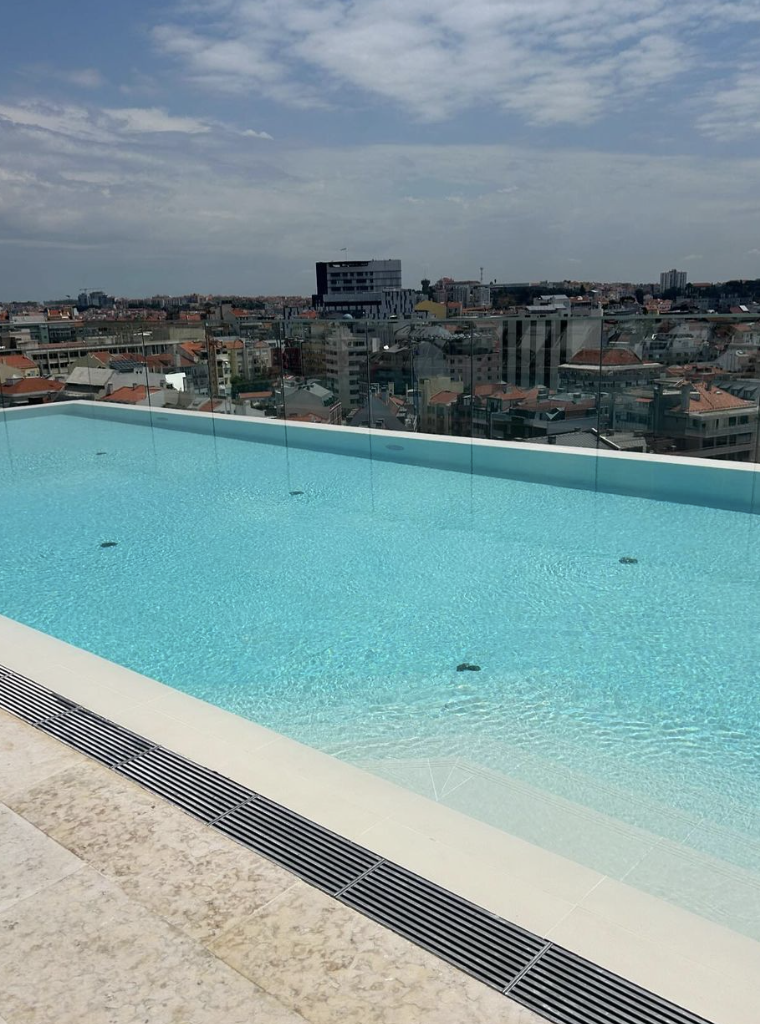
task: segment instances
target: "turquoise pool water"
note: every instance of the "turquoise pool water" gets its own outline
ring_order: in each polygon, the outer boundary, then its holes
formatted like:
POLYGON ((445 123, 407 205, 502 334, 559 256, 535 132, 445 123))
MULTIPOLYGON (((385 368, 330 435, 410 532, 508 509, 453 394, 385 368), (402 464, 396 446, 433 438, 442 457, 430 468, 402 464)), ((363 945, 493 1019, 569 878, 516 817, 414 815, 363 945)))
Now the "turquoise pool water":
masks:
POLYGON ((133 426, 57 413, 0 424, 1 501, 0 613, 176 687, 653 891, 662 872, 636 880, 653 849, 662 857, 672 843, 693 852, 705 874, 716 859, 745 888, 737 899, 711 894, 712 907, 694 908, 723 920, 723 905, 737 906, 729 923, 753 934, 760 901, 760 516, 581 491, 133 426), (456 672, 459 663, 479 664, 480 672, 456 672), (552 799, 538 807, 537 790, 552 799))

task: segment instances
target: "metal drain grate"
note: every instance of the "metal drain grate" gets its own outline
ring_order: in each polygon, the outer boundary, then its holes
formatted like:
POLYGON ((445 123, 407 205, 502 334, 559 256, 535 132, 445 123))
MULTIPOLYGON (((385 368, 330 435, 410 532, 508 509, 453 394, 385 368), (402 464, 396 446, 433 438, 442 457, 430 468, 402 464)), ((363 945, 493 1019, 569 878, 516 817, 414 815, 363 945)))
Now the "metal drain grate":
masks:
POLYGON ((33 724, 37 724, 66 712, 75 707, 73 703, 41 687, 10 669, 0 666, 0 707, 33 724))
POLYGON ((514 925, 339 836, 236 783, 159 746, 51 692, 11 670, 0 666, 0 706, 169 800, 234 839, 288 869, 352 907, 556 1024, 706 1024, 710 1022, 514 925))
POLYGON ((214 823, 214 827, 266 857, 285 867, 314 885, 334 895, 380 861, 379 857, 341 837, 263 797, 259 797, 252 802, 230 812, 214 823))
POLYGON ((660 998, 558 946, 551 946, 507 992, 510 997, 556 1024, 710 1024, 706 1020, 660 998))
POLYGON ((254 797, 253 792, 212 771, 160 747, 155 747, 119 766, 115 770, 174 803, 186 811, 208 823, 245 801, 254 797))
POLYGON ((339 896, 340 900, 491 986, 503 991, 531 962, 546 945, 545 941, 517 927, 392 863, 383 862, 339 896))
POLYGON ((109 767, 114 767, 120 763, 149 749, 153 744, 131 732, 82 708, 76 707, 67 714, 55 719, 40 723, 39 728, 56 736, 64 742, 78 750, 89 755, 109 767))

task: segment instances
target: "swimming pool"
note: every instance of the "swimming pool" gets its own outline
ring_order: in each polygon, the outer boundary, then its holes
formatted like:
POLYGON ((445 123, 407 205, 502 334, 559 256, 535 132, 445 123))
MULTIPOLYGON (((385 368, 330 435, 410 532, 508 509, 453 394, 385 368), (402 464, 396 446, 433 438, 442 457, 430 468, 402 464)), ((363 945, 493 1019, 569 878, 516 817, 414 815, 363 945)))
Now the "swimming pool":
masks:
POLYGON ((760 519, 743 512, 606 493, 166 429, 145 430, 68 408, 29 417, 9 415, 0 442, 3 499, 0 613, 183 690, 737 929, 760 938, 760 754, 756 741, 760 722, 758 596, 760 519))

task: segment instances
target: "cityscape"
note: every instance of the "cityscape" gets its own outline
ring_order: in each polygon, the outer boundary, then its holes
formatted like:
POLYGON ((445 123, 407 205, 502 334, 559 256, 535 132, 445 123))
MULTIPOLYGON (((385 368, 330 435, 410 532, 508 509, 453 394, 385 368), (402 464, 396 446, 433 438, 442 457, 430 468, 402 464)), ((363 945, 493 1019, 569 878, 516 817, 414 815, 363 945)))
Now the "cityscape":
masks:
POLYGON ((0 305, 0 403, 12 407, 81 399, 247 417, 272 417, 302 422, 619 451, 758 462, 760 281, 689 282, 686 271, 667 270, 653 283, 485 281, 482 268, 473 280, 423 279, 418 288, 403 287, 401 260, 341 260, 316 263, 312 296, 220 296, 196 294, 123 299, 96 289, 45 302, 10 302, 0 305))
POLYGON ((25 0, 3 5, 0 127, 0 1024, 760 1024, 760 198, 760 0, 161 0, 25 0))

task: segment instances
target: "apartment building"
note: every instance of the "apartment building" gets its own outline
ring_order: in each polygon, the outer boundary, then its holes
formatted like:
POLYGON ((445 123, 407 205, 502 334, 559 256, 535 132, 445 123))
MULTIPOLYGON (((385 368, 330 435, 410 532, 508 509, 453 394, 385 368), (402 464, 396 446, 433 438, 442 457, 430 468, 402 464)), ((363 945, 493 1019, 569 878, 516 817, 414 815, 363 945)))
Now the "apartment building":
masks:
POLYGON ((647 388, 634 388, 617 396, 613 416, 614 429, 631 430, 646 434, 654 451, 725 460, 757 461, 758 406, 756 402, 744 400, 711 383, 660 378, 647 388))
POLYGON ((327 330, 321 344, 321 352, 315 351, 315 346, 311 346, 311 355, 320 357, 324 370, 319 376, 324 379, 325 386, 338 398, 344 412, 357 408, 368 391, 369 375, 368 357, 370 344, 366 335, 360 333, 356 335, 349 329, 340 324, 327 330))

